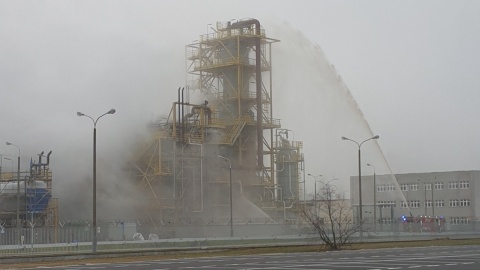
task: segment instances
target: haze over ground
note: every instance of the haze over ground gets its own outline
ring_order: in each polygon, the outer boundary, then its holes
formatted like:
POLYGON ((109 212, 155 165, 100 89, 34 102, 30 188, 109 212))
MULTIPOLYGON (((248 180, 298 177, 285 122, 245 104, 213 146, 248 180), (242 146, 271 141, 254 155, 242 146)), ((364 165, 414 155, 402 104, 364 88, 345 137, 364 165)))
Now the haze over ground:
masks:
MULTIPOLYGON (((0 133, 0 154, 16 156, 17 150, 3 142, 9 141, 20 146, 23 167, 40 152, 53 150, 51 167, 54 173, 54 196, 59 198, 64 212, 83 213, 76 208, 81 205, 90 210, 91 177, 92 125, 90 119, 76 117, 77 110, 95 117, 115 107, 117 114, 105 116, 98 123, 98 148, 100 204, 112 204, 121 209, 134 202, 135 186, 123 176, 122 169, 134 149, 134 143, 144 137, 146 123, 167 113, 176 97, 176 89, 185 83, 185 46, 207 32, 218 21, 256 17, 261 22, 268 36, 282 40, 273 46, 274 116, 282 119, 282 126, 295 131, 295 140, 303 140, 307 174, 322 174, 325 181, 337 177, 341 191, 347 193, 349 176, 357 174, 357 148, 353 143, 339 140, 344 136, 360 141, 375 133, 381 136, 378 143, 393 173, 469 170, 479 169, 480 159, 478 140, 480 134, 476 119, 480 112, 480 78, 478 74, 480 59, 480 22, 479 1, 186 1, 0 1, 0 119, 2 126, 0 133)), ((374 142, 368 142, 362 147, 363 173, 371 173, 371 168, 364 166, 368 162, 376 165, 378 173, 389 173, 388 168, 374 142)), ((307 177, 307 192, 313 192, 313 179, 307 177)), ((13 166, 4 159, 3 168, 8 171, 13 166)))

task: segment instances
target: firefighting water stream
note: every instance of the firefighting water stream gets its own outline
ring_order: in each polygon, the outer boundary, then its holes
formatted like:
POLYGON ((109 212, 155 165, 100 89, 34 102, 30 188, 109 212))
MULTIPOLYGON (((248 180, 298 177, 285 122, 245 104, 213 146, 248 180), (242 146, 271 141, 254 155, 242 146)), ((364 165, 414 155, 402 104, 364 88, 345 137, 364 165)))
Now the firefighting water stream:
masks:
MULTIPOLYGON (((396 200, 405 200, 381 147, 382 135, 371 129, 361 110, 361 104, 357 104, 348 87, 348 82, 343 81, 342 76, 335 71, 334 63, 330 63, 321 48, 321 44, 314 44, 299 31, 293 29, 287 23, 272 29, 273 35, 281 40, 275 51, 274 85, 279 97, 277 99, 277 112, 284 119, 283 123, 295 130, 303 130, 302 134, 295 133, 296 137, 305 141, 310 151, 305 151, 306 171, 313 175, 321 175, 323 182, 336 178, 340 197, 346 196, 352 199, 352 205, 358 205, 358 195, 355 191, 351 193, 350 176, 358 177, 358 147, 350 141, 340 140, 344 136, 359 142, 379 134, 379 139, 366 142, 361 148, 361 169, 363 178, 370 177, 369 186, 363 185, 361 191, 368 192, 362 203, 371 206, 373 202, 373 181, 371 181, 373 170, 367 163, 375 166, 376 175, 390 175, 381 180, 377 185, 394 185, 398 197, 389 199, 386 203, 396 200)), ((314 184, 314 179, 307 179, 307 199, 312 197, 314 184)))

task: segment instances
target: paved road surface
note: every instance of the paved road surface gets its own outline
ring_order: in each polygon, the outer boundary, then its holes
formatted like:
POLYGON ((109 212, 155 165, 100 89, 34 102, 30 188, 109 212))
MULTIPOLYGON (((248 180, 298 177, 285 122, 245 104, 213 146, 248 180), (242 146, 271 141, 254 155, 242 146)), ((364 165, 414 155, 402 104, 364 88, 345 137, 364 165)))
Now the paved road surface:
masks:
POLYGON ((452 269, 467 270, 480 270, 480 246, 456 246, 454 247, 429 247, 350 251, 311 253, 292 253, 231 257, 215 257, 188 259, 143 261, 125 263, 91 264, 76 266, 30 268, 28 269, 73 270, 117 270, 121 269, 144 270, 179 270, 200 269, 223 270, 303 270, 311 269, 326 270, 419 270, 427 269, 432 270, 448 270, 452 269))

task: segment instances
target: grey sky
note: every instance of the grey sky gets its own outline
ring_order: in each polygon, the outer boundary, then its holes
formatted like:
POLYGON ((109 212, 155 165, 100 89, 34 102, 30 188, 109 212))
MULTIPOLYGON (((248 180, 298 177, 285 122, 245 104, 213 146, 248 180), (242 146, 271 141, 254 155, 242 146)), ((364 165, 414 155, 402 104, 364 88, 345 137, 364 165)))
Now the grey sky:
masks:
MULTIPOLYGON (((92 124, 89 119, 76 117, 77 110, 95 117, 115 107, 118 113, 101 119, 98 124, 99 158, 109 181, 118 181, 109 172, 122 167, 133 148, 132 144, 143 135, 146 123, 167 112, 175 99, 177 87, 185 83, 185 67, 184 46, 210 30, 208 24, 250 17, 260 20, 268 35, 283 41, 274 46, 274 87, 276 84, 274 116, 282 118, 282 126, 295 130, 295 140, 303 140, 308 173, 340 178, 346 190, 348 176, 357 174, 355 144, 339 140, 342 135, 360 141, 373 134, 380 134, 379 144, 393 173, 463 170, 479 169, 480 155, 478 140, 480 134, 476 119, 480 112, 480 78, 478 74, 480 62, 480 2, 474 1, 4 1, 0 0, 0 119, 2 126, 0 133, 0 153, 16 155, 16 149, 5 145, 4 141, 11 141, 21 147, 23 161, 42 151, 53 150, 52 163, 56 185, 62 190, 79 189, 79 182, 88 181, 91 171, 91 146, 92 124), (341 86, 329 86, 336 76, 328 69, 332 64, 357 103, 348 100, 348 90, 336 91, 341 86), (367 120, 372 133, 362 121, 363 117, 367 120), (356 109, 357 104, 363 115, 356 109)), ((374 145, 364 145, 363 161, 378 164, 378 173, 387 173, 388 169, 374 145)), ((7 170, 12 166, 5 162, 3 168, 7 170)), ((364 167, 365 173, 371 173, 371 168, 364 167)))

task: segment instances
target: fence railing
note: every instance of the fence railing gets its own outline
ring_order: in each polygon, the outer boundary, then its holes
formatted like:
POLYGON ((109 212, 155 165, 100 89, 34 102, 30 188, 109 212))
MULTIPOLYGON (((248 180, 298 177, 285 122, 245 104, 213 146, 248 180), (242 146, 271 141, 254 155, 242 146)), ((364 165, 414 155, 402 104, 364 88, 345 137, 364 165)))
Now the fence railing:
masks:
MULTIPOLYGON (((295 242, 319 241, 312 229, 307 223, 255 223, 249 222, 237 223, 233 226, 234 236, 230 238, 230 225, 226 223, 204 224, 185 223, 181 224, 177 223, 173 224, 167 222, 159 226, 143 226, 137 223, 116 222, 100 226, 96 231, 98 240, 97 251, 126 251, 133 250, 138 251, 143 249, 188 248, 229 245, 268 244, 275 244, 295 242)), ((92 252, 93 228, 87 223, 82 224, 64 224, 55 230, 51 228, 23 228, 19 231, 15 228, 0 228, 0 258, 8 256, 42 254, 70 254, 92 252)), ((447 224, 446 231, 436 232, 418 232, 406 231, 401 223, 384 224, 376 226, 376 231, 366 223, 364 227, 366 237, 372 237, 380 241, 389 237, 437 237, 441 235, 455 235, 476 234, 480 233, 480 225, 473 222, 469 224, 457 225, 447 224)))

